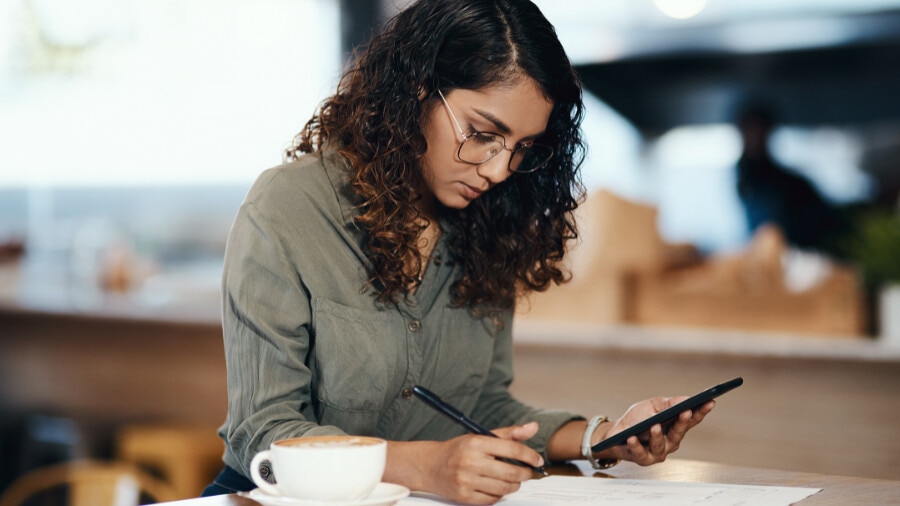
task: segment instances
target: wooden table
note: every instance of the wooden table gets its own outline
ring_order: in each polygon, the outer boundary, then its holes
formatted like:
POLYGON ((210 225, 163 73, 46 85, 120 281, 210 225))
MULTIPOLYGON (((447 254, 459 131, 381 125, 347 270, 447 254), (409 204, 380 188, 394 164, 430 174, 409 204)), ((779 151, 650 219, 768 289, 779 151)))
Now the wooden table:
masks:
MULTIPOLYGON (((623 463, 609 470, 596 472, 583 462, 561 466, 551 466, 547 468, 550 474, 595 476, 601 478, 613 478, 660 480, 666 481, 739 484, 775 486, 821 488, 822 490, 799 503, 803 505, 845 505, 856 504, 875 505, 900 504, 900 481, 871 479, 753 468, 689 460, 671 459, 664 463, 648 467, 642 467, 629 463, 623 463)), ((256 501, 236 495, 225 495, 164 503, 173 506, 259 506, 256 501)))

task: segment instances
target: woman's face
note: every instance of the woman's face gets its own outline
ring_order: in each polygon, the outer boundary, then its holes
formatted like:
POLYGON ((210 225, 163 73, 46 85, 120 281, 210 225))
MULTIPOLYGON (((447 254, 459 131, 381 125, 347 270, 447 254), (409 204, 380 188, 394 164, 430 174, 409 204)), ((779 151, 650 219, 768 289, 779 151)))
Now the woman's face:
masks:
POLYGON ((521 78, 511 85, 492 86, 478 90, 455 89, 445 94, 446 106, 436 93, 434 102, 423 117, 423 132, 428 146, 421 162, 426 195, 450 208, 463 209, 480 196, 512 175, 508 168, 512 152, 505 149, 489 160, 479 164, 468 163, 459 159, 458 152, 463 136, 453 118, 457 120, 464 134, 476 132, 493 132, 503 136, 509 149, 538 138, 546 130, 553 104, 545 97, 531 78, 521 78))

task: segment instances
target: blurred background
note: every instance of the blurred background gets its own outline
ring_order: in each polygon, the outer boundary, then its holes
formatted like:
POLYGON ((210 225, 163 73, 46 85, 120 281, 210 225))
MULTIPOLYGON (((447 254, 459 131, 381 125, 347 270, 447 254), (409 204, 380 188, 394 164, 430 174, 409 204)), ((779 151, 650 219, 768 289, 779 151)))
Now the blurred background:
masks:
MULTIPOLYGON (((280 162, 282 150, 335 84, 340 68, 353 47, 404 2, 370 0, 212 1, 182 2, 127 0, 6 0, 0 9, 0 219, 0 241, 8 252, 28 251, 21 271, 29 278, 18 294, 34 304, 105 303, 106 295, 93 289, 111 287, 142 303, 174 306, 216 297, 217 268, 230 221, 252 179, 262 170, 280 162)), ((880 321, 874 310, 883 278, 892 276, 860 261, 879 254, 861 250, 848 234, 824 247, 818 239, 848 224, 859 225, 860 209, 880 208, 879 219, 896 211, 900 139, 900 48, 900 3, 887 0, 759 2, 680 0, 538 2, 554 24, 586 84, 588 157, 582 172, 588 193, 606 192, 656 213, 649 225, 664 243, 690 244, 698 256, 708 257, 745 251, 762 223, 785 220, 825 222, 789 225, 813 230, 797 241, 791 229, 784 238, 785 253, 795 253, 785 275, 812 287, 823 264, 813 253, 840 259, 872 282, 864 286, 860 321, 837 331, 880 334, 880 321), (756 211, 740 196, 737 166, 744 144, 737 118, 751 105, 765 108, 772 120, 768 149, 776 161, 805 183, 781 192, 780 210, 756 211), (841 226, 827 221, 796 191, 814 192, 820 206, 850 211, 841 226)), ((584 248, 596 264, 605 253, 584 248)), ((629 244, 608 244, 598 248, 628 250, 629 244)))
MULTIPOLYGON (((685 348, 758 360, 783 353, 836 364, 842 373, 897 374, 900 352, 900 217, 900 0, 535 0, 555 26, 585 85, 587 157, 582 171, 587 198, 580 211, 581 235, 570 256, 573 282, 522 301, 516 338, 548 347, 561 338, 583 345, 682 353, 685 348)), ((280 162, 283 149, 335 86, 343 62, 372 29, 407 2, 395 0, 0 0, 0 358, 0 450, 16 456, 0 466, 0 487, 22 470, 68 455, 110 455, 124 423, 160 419, 214 426, 222 418, 224 397, 218 300, 222 255, 231 221, 252 181, 263 170, 280 162)), ((899 476, 896 458, 866 467, 862 456, 852 467, 869 476, 899 476)), ((784 467, 854 473, 805 454, 784 467)), ((880 389, 881 397, 857 410, 874 410, 886 400, 896 407, 896 391, 880 389)), ((522 386, 523 397, 544 395, 522 386)), ((820 413, 810 407, 798 419, 820 413)))

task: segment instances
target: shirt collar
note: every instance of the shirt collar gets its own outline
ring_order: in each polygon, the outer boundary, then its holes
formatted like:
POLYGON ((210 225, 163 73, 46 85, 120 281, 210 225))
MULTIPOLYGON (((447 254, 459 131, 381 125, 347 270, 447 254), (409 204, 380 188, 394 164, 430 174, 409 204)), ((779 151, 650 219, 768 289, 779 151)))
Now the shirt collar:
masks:
POLYGON ((345 225, 357 227, 354 217, 357 213, 358 206, 362 203, 362 199, 355 191, 350 183, 352 173, 349 161, 342 155, 334 150, 327 150, 319 153, 320 158, 325 169, 326 174, 333 188, 339 204, 343 220, 345 225))

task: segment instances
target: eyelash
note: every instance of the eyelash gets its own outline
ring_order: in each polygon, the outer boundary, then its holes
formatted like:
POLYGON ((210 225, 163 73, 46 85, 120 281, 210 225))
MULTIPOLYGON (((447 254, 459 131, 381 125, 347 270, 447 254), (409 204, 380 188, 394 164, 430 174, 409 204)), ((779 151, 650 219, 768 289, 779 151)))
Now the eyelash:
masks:
MULTIPOLYGON (((517 149, 529 146, 536 141, 532 140, 531 141, 527 141, 523 143, 517 143, 514 147, 513 145, 513 149, 517 149)), ((466 135, 472 136, 483 131, 476 130, 473 125, 469 124, 468 127, 468 134, 466 135)))

